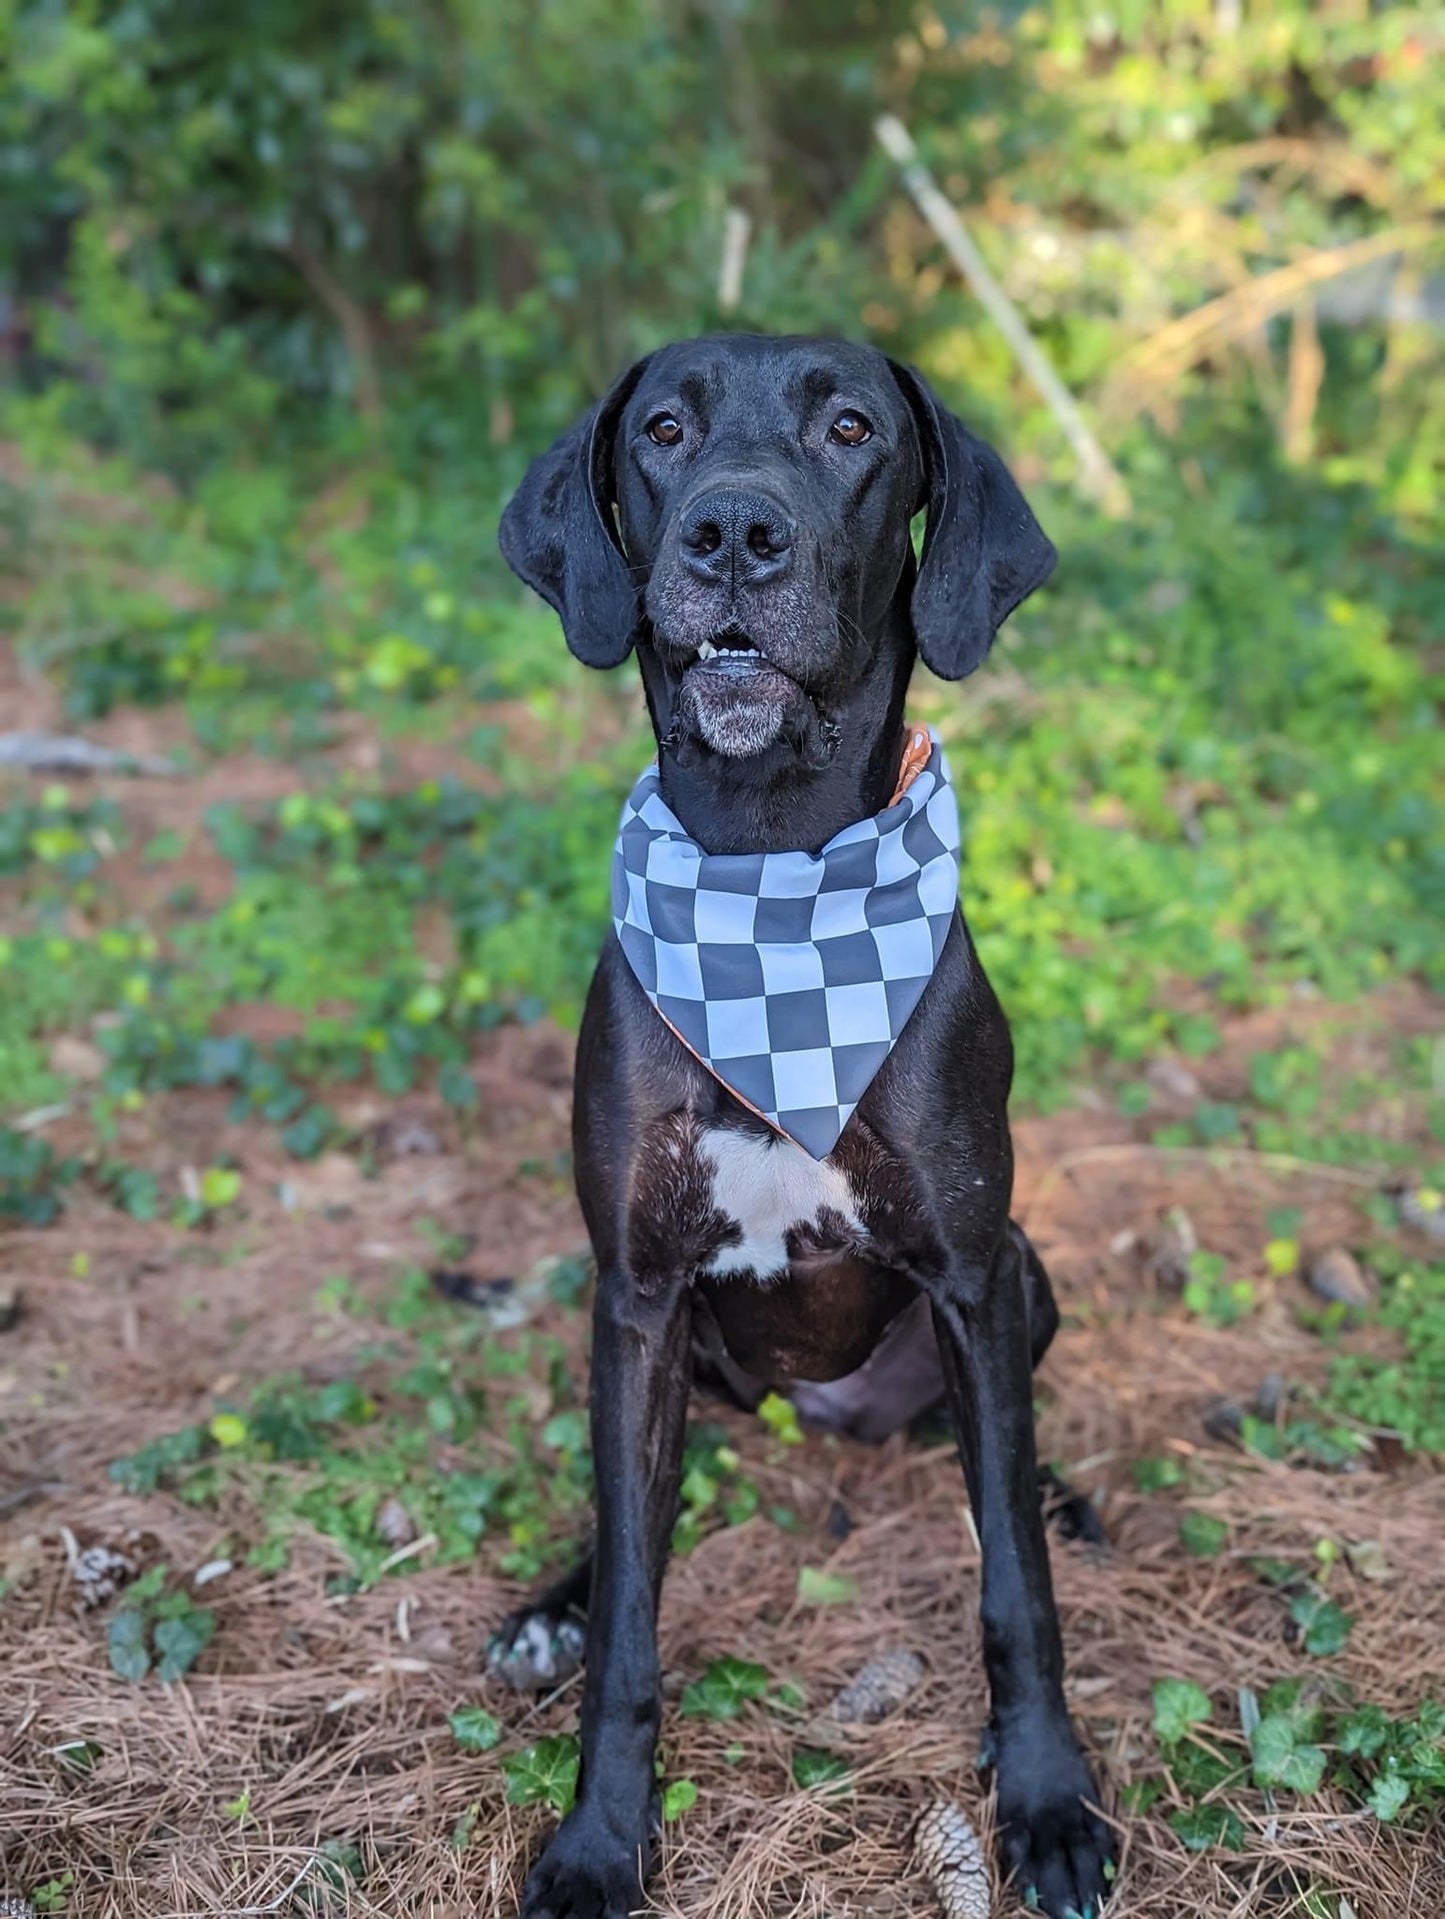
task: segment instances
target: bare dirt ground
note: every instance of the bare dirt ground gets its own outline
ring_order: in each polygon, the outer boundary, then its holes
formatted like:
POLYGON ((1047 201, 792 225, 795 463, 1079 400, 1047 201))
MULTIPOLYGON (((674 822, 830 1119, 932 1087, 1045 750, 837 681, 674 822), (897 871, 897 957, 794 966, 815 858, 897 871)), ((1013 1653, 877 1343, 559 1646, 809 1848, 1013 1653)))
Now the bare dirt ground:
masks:
MULTIPOLYGON (((82 1196, 53 1230, 9 1234, 3 1256, 26 1309, 0 1343, 0 1557, 9 1588, 0 1616, 0 1888, 20 1892, 73 1873, 67 1911, 89 1918, 191 1914, 506 1915, 552 1815, 506 1805, 496 1756, 459 1752, 446 1721, 463 1703, 485 1703, 505 1724, 506 1746, 576 1726, 577 1683, 535 1705, 489 1686, 480 1663, 485 1634, 517 1596, 488 1564, 405 1567, 362 1594, 327 1594, 340 1555, 319 1539, 274 1577, 237 1566, 206 1589, 219 1630, 185 1684, 126 1683, 108 1669, 104 1608, 79 1606, 63 1533, 193 1570, 216 1553, 219 1517, 166 1494, 123 1496, 105 1476, 109 1461, 285 1367, 328 1378, 347 1367, 358 1333, 314 1299, 329 1274, 377 1289, 405 1263, 435 1263, 437 1229, 471 1237, 475 1273, 519 1272, 582 1238, 571 1196, 545 1169, 565 1147, 570 1047, 553 1031, 503 1029, 476 1058, 481 1118, 466 1134, 431 1101, 406 1102, 439 1150, 386 1160, 373 1180, 338 1158, 298 1168, 263 1133, 225 1128, 246 1175, 246 1217, 208 1237, 130 1220, 82 1196), (366 1871, 330 1885, 315 1856, 326 1840, 355 1843, 366 1871), (88 1773, 66 1768, 56 1749, 83 1739, 99 1750, 88 1773)), ((1359 1238, 1358 1189, 1347 1177, 1240 1153, 1223 1162, 1155 1152, 1101 1105, 1019 1123, 1019 1211, 1053 1271, 1066 1323, 1040 1378, 1040 1449, 1100 1500, 1113 1545, 1105 1560, 1053 1545, 1073 1707, 1115 1810, 1128 1782, 1156 1769, 1149 1687, 1158 1675, 1196 1679, 1217 1698, 1309 1667, 1286 1641, 1285 1609, 1244 1563, 1250 1553, 1308 1556, 1319 1539, 1378 1542, 1377 1579, 1338 1566, 1330 1590, 1358 1621, 1330 1674, 1397 1712, 1445 1686, 1445 1488, 1428 1466, 1382 1452, 1358 1473, 1324 1473, 1248 1457, 1208 1435, 1201 1416, 1222 1395, 1248 1402, 1268 1373, 1309 1381, 1328 1364, 1321 1342, 1296 1321, 1300 1281, 1279 1280, 1260 1312, 1227 1332, 1188 1319, 1160 1285, 1149 1256, 1169 1208, 1185 1207, 1204 1244, 1257 1271, 1271 1206, 1300 1206, 1307 1247, 1359 1238), (1130 1462, 1159 1454, 1192 1462, 1187 1504, 1230 1522, 1230 1549, 1210 1560, 1179 1549, 1180 1494, 1136 1492, 1130 1462)), ((670 1828, 655 1896, 659 1910, 689 1918, 932 1914, 937 1905, 911 1861, 910 1830, 928 1800, 954 1796, 986 1831, 988 1790, 973 1765, 986 1707, 975 1619, 979 1560, 950 1451, 897 1439, 877 1451, 818 1437, 784 1450, 762 1424, 712 1407, 764 1495, 801 1516, 795 1533, 759 1517, 712 1535, 671 1570, 662 1613, 667 1776, 697 1781, 698 1803, 670 1828), (735 1653, 800 1680, 817 1706, 874 1652, 911 1646, 927 1661, 927 1682, 891 1721, 851 1739, 852 1790, 832 1797, 791 1782, 792 1731, 761 1710, 723 1725, 676 1714, 677 1691, 713 1657, 735 1653), (808 1564, 857 1580, 848 1605, 800 1605, 797 1573, 808 1564)), ((1327 1794, 1250 1819, 1243 1853, 1188 1853, 1159 1816, 1124 1821, 1117 1919, 1300 1913, 1310 1885, 1346 1895, 1358 1919, 1434 1919, 1445 1907, 1440 1835, 1393 1829, 1327 1794)), ((125 1147, 156 1165, 204 1164, 224 1125, 221 1099, 183 1093, 152 1102, 125 1147)), ((1251 1053, 1283 1030, 1278 1013, 1239 1023, 1200 1076, 1210 1097, 1227 1097, 1251 1053)), ((1429 1019, 1407 992, 1353 1018, 1346 1054, 1429 1019)), ((543 1322, 579 1354, 585 1317, 553 1306, 543 1322)))

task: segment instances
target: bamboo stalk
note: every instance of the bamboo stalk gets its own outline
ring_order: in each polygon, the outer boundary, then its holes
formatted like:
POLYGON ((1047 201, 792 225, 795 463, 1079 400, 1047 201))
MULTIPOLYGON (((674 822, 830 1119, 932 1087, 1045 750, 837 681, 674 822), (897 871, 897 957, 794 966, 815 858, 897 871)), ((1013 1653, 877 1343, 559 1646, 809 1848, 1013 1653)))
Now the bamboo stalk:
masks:
POLYGON ((1053 413, 1074 452, 1083 485, 1107 512, 1123 516, 1131 510, 1126 484, 1089 427, 1078 406, 983 257, 959 215, 921 159, 910 132, 896 116, 884 115, 875 122, 875 135, 898 169, 919 211, 933 229, 972 292, 1003 335, 1020 366, 1053 413))

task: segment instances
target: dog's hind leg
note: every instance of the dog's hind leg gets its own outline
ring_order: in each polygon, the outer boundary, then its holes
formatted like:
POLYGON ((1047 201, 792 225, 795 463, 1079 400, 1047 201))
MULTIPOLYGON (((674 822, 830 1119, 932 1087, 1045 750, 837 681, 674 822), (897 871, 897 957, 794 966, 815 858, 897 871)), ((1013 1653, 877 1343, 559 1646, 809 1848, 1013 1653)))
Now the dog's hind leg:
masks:
POLYGON ((1036 1250, 1022 1227, 1011 1218, 1008 1223, 1008 1233, 1019 1254, 1029 1332, 1032 1365, 1036 1370, 1050 1347, 1060 1325, 1060 1315, 1048 1274, 1036 1250))
MULTIPOLYGON (((1032 1366, 1036 1371, 1054 1339, 1061 1320, 1048 1273, 1023 1228, 1010 1219, 1007 1230, 1019 1254, 1029 1333, 1032 1366)), ((1074 1489, 1054 1467, 1041 1463, 1038 1476, 1046 1520, 1061 1538, 1098 1547, 1106 1544, 1106 1534, 1098 1513, 1088 1497, 1074 1489)))
POLYGON ((585 1637, 585 1620, 592 1580, 593 1556, 590 1550, 563 1577, 538 1592, 507 1617, 488 1643, 486 1656, 489 1673, 518 1691, 549 1691, 570 1679, 582 1666, 585 1637))

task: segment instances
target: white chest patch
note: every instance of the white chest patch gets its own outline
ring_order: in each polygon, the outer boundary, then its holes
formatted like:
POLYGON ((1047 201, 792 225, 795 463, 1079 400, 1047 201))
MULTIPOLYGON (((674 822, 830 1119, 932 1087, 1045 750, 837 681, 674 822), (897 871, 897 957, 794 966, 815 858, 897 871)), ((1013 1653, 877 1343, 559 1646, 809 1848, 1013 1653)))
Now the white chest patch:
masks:
POLYGON ((753 1271, 762 1280, 782 1272, 788 1265, 787 1231, 816 1223, 825 1208, 842 1217, 850 1228, 861 1231, 854 1194, 842 1172, 828 1161, 817 1161, 790 1140, 714 1127, 702 1133, 697 1146, 701 1157, 712 1169, 714 1206, 740 1227, 741 1239, 720 1249, 702 1270, 717 1276, 753 1271))

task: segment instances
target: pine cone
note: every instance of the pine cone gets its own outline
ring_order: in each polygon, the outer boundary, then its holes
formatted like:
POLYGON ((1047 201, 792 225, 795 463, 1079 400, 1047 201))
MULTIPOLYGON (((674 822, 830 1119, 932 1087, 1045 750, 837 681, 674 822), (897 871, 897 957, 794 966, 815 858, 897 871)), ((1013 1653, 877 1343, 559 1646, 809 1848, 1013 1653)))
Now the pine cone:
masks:
POLYGON ((88 1609, 97 1607, 113 1596, 136 1573, 135 1563, 125 1554, 102 1545, 95 1545, 78 1552, 71 1565, 72 1576, 79 1589, 83 1605, 88 1609))
POLYGON ((36 1909, 30 1900, 17 1896, 0 1896, 0 1919, 36 1919, 36 1909))
POLYGON ((898 1710, 924 1677, 924 1663, 916 1652, 903 1648, 893 1648, 865 1664, 827 1709, 827 1717, 840 1724, 876 1724, 898 1710))
POLYGON ((990 1919, 991 1895, 988 1869, 980 1841, 963 1811, 953 1802, 938 1799, 925 1810, 915 1830, 915 1855, 938 1897, 945 1919, 990 1919))

